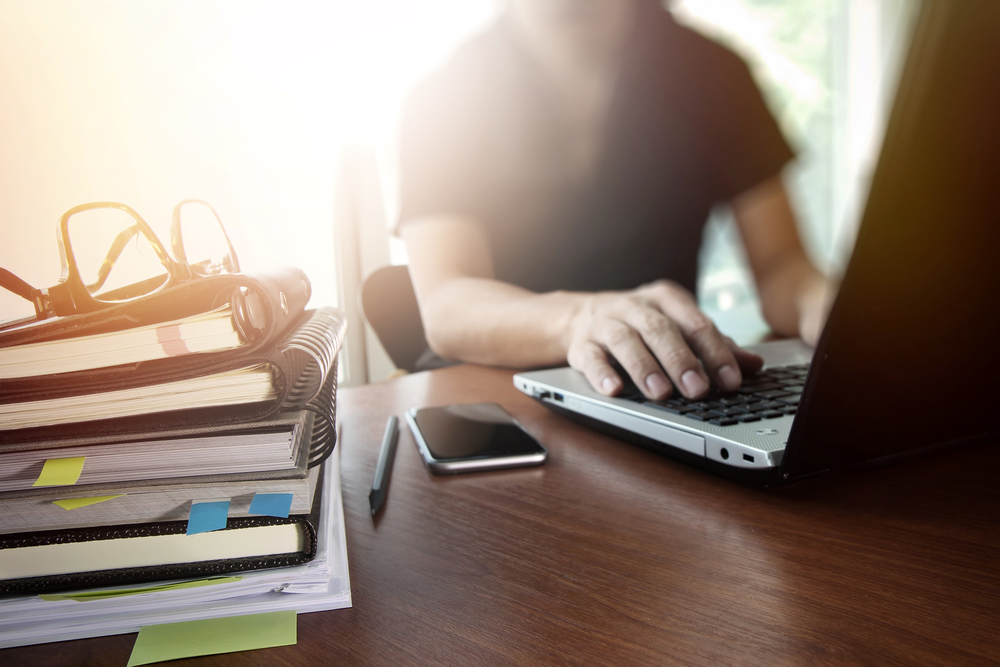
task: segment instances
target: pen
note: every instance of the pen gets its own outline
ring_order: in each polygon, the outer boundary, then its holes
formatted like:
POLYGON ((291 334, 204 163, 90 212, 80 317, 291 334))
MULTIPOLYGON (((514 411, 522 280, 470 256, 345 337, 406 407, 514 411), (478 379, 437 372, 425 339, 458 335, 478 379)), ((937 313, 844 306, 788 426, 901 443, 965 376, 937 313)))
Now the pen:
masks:
POLYGON ((398 437, 398 420, 396 416, 390 416, 387 422, 369 498, 373 518, 384 503, 398 437))

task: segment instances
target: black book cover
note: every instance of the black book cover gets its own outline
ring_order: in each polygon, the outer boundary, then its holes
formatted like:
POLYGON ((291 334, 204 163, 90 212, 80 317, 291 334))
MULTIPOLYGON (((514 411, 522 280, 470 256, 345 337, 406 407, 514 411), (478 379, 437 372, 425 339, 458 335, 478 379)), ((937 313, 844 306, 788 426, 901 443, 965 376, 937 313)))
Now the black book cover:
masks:
MULTIPOLYGON (((0 595, 47 593, 87 588, 130 585, 164 580, 201 578, 271 568, 299 565, 310 561, 316 556, 317 542, 317 529, 322 501, 322 468, 310 514, 284 518, 263 516, 228 518, 226 528, 214 532, 221 533, 256 527, 296 524, 301 531, 303 548, 296 552, 267 555, 172 563, 167 564, 18 578, 0 579, 0 595)), ((40 546, 123 539, 139 539, 156 536, 171 535, 186 536, 187 520, 117 526, 110 526, 15 534, 0 538, 0 551, 11 549, 24 549, 40 546)))

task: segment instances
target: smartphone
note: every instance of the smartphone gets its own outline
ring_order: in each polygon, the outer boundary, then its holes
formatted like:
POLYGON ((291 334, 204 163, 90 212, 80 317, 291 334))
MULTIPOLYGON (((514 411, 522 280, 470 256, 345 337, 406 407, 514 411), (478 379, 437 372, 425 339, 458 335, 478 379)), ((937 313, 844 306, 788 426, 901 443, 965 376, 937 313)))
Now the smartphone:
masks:
POLYGON ((496 403, 477 403, 410 409, 405 415, 425 463, 432 473, 444 474, 540 465, 548 458, 548 451, 516 421, 506 410, 496 403))

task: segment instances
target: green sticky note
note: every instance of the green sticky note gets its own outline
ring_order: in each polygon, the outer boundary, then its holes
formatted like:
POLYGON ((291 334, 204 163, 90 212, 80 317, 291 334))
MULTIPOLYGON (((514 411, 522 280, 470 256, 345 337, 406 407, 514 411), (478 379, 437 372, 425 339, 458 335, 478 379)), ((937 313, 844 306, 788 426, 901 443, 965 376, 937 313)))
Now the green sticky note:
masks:
POLYGON ((40 598, 47 601, 55 601, 70 600, 82 602, 149 593, 181 589, 195 588, 220 584, 240 582, 242 577, 218 577, 206 579, 170 584, 118 589, 103 589, 78 593, 56 594, 39 594, 40 598))
POLYGON ((71 510, 95 504, 123 496, 126 494, 118 494, 116 495, 110 495, 93 497, 64 499, 53 501, 54 504, 61 507, 66 510, 71 510))
POLYGON ((74 457, 59 459, 49 459, 45 462, 41 473, 32 486, 52 486, 75 485, 80 476, 84 465, 85 457, 74 457))
POLYGON ((297 644, 297 616, 294 610, 271 613, 183 622, 141 627, 127 665, 129 667, 185 658, 297 644))

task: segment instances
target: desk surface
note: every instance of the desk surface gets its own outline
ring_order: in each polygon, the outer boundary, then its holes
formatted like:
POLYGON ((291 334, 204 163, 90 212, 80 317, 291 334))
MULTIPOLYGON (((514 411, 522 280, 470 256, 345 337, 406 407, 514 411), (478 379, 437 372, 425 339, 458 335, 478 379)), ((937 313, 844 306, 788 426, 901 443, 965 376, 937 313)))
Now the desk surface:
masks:
MULTIPOLYGON (((777 491, 756 491, 577 426, 515 391, 509 371, 461 366, 340 391, 338 412, 343 422, 342 471, 354 608, 299 616, 297 646, 179 661, 176 665, 553 664, 622 665, 651 664, 980 664, 1000 660, 1000 449, 984 445, 886 469, 865 471, 777 491), (435 477, 423 468, 410 432, 403 426, 386 504, 376 522, 371 519, 367 498, 386 418, 412 407, 474 401, 499 401, 550 449, 550 461, 541 468, 435 477)), ((2 665, 126 665, 135 634, 0 651, 2 665)))

